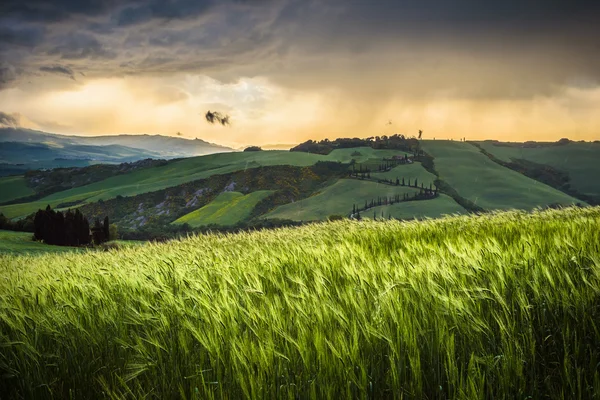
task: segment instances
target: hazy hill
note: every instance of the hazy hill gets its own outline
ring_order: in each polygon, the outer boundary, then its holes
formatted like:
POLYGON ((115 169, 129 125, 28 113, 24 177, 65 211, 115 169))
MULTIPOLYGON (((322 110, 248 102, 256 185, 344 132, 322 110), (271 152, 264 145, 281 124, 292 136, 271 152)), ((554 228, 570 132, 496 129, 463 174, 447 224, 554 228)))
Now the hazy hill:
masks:
POLYGON ((231 148, 207 142, 200 139, 189 139, 159 135, 125 135, 85 136, 63 135, 56 134, 22 128, 0 128, 0 142, 25 142, 44 143, 56 146, 72 145, 76 144, 98 146, 119 145, 157 153, 164 157, 186 157, 232 151, 231 148))
POLYGON ((198 139, 193 140, 159 135, 127 135, 86 137, 61 135, 21 128, 0 128, 0 175, 10 175, 34 169, 65 167, 84 167, 88 165, 99 163, 119 163, 135 161, 148 158, 179 158, 233 151, 230 148, 214 144, 198 139))
POLYGON ((145 158, 160 158, 160 153, 118 145, 97 146, 76 144, 67 144, 60 146, 43 143, 11 142, 2 142, 0 145, 0 162, 7 163, 31 163, 48 161, 69 160, 82 160, 106 162, 122 162, 139 160, 145 158))

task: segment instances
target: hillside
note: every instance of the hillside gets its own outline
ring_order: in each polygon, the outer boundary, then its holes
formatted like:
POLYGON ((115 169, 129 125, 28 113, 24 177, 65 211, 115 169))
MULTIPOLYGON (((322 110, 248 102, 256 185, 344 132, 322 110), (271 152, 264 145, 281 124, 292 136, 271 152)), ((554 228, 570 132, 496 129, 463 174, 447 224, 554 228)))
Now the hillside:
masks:
POLYGON ((104 392, 115 398, 392 398, 401 393, 413 398, 594 398, 600 395, 598 376, 600 301, 600 207, 526 214, 514 212, 417 222, 345 221, 231 235, 208 235, 114 251, 63 255, 15 256, 0 255, 0 304, 11 305, 0 310, 0 367, 4 371, 0 391, 8 398, 93 398, 104 392))
POLYGON ((355 206, 367 218, 377 217, 405 219, 430 217, 435 218, 447 214, 513 209, 531 210, 538 207, 577 204, 586 205, 585 199, 567 193, 516 171, 483 153, 476 143, 444 141, 421 141, 420 145, 426 154, 416 155, 395 149, 378 149, 363 147, 329 149, 327 155, 296 151, 234 152, 171 160, 146 160, 134 163, 32 172, 20 177, 0 178, 0 212, 10 218, 22 218, 48 205, 62 209, 78 207, 91 218, 108 216, 128 238, 142 239, 174 235, 187 229, 218 226, 229 228, 323 220, 333 215, 348 217, 355 206), (430 188, 437 195, 428 197, 427 192, 430 188), (223 192, 237 192, 219 197, 223 192))
POLYGON ((103 146, 81 145, 78 144, 58 146, 40 143, 0 142, 0 162, 5 163, 11 163, 15 164, 25 160, 29 163, 39 163, 55 161, 80 160, 94 162, 98 163, 103 162, 119 163, 133 161, 145 158, 159 158, 159 153, 145 151, 129 147, 118 145, 107 145, 103 146))
POLYGON ((206 142, 199 139, 194 140, 158 135, 131 135, 97 136, 90 137, 61 135, 21 128, 0 128, 0 175, 12 175, 30 170, 65 167, 82 167, 99 163, 117 163, 130 162, 148 158, 171 158, 186 157, 232 151, 230 148, 206 142))
POLYGON ((520 163, 524 160, 529 162, 538 164, 542 167, 549 166, 567 174, 566 190, 571 189, 591 197, 600 203, 600 180, 593 178, 600 175, 600 142, 586 143, 568 141, 560 144, 554 143, 539 144, 531 143, 504 143, 492 141, 477 142, 482 148, 502 161, 520 163))
POLYGON ((0 254, 40 254, 56 252, 59 253, 78 251, 82 249, 64 246, 52 246, 39 242, 33 240, 33 234, 26 232, 16 232, 0 230, 0 254))
POLYGON ((423 141, 423 149, 434 158, 435 167, 440 179, 446 182, 464 198, 485 210, 504 209, 519 209, 530 210, 542 205, 557 204, 569 205, 584 202, 555 189, 495 163, 479 151, 477 147, 465 142, 445 141, 423 141))
POLYGON ((262 200, 275 192, 273 191, 264 190, 252 192, 246 195, 238 192, 224 192, 218 195, 215 199, 205 206, 183 216, 174 221, 173 224, 187 224, 193 227, 209 225, 231 226, 241 222, 248 218, 257 204, 262 200))
POLYGON ((419 189, 408 187, 386 185, 374 182, 352 179, 341 179, 317 194, 308 198, 278 207, 264 217, 269 218, 274 218, 287 219, 299 221, 308 221, 323 220, 332 215, 339 215, 346 216, 352 211, 353 205, 360 206, 374 198, 381 197, 389 197, 397 195, 404 196, 404 194, 413 195, 419 189))

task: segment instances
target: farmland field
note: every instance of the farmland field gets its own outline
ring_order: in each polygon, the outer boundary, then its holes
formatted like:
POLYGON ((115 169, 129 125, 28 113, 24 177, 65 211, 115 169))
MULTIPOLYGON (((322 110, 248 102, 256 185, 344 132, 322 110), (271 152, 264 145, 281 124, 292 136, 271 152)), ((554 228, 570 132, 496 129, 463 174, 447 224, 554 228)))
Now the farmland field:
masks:
POLYGON ((444 215, 465 214, 466 210, 454 201, 451 197, 442 194, 433 199, 421 201, 412 201, 396 203, 392 205, 386 205, 374 207, 361 214, 361 218, 372 218, 374 213, 378 219, 381 217, 383 211, 383 218, 388 218, 391 214, 391 218, 404 219, 438 218, 444 215))
POLYGON ((600 197, 600 179, 595 178, 600 176, 600 143, 579 143, 573 142, 558 146, 545 146, 530 148, 502 146, 498 146, 488 140, 484 142, 477 142, 481 147, 501 160, 509 162, 513 159, 523 159, 541 164, 545 164, 568 173, 571 179, 571 185, 577 191, 588 195, 600 197))
POLYGON ((34 194, 33 190, 27 186, 27 183, 24 177, 20 176, 11 176, 9 177, 4 177, 0 178, 0 203, 9 201, 34 194))
POLYGON ((214 224, 225 226, 230 226, 242 221, 248 217, 258 202, 273 193, 273 191, 258 191, 245 195, 238 192, 226 192, 222 193, 209 204, 197 210, 185 215, 173 222, 175 224, 181 224, 186 223, 193 227, 214 224))
POLYGON ((0 254, 25 254, 23 253, 35 254, 53 252, 57 252, 62 253, 70 251, 78 251, 81 249, 69 247, 47 245, 40 242, 37 242, 32 239, 33 234, 28 232, 19 232, 0 230, 0 254))
POLYGON ((388 150, 375 150, 371 148, 334 149, 328 156, 298 152, 280 151, 241 152, 221 153, 183 159, 169 163, 168 165, 142 169, 126 174, 116 176, 97 182, 52 194, 34 202, 4 206, 0 206, 0 212, 11 218, 26 216, 50 204, 53 208, 63 203, 86 202, 92 202, 114 198, 118 196, 130 196, 159 190, 200 179, 208 178, 213 175, 225 174, 241 170, 263 166, 281 165, 304 166, 313 165, 319 161, 340 161, 348 162, 352 159, 363 161, 388 157, 399 152, 388 150), (356 151, 360 152, 362 156, 351 156, 356 151))
POLYGON ((501 209, 517 209, 530 210, 534 208, 555 203, 566 205, 583 202, 553 188, 529 178, 519 173, 499 165, 480 152, 478 148, 468 143, 437 140, 439 141, 423 141, 423 149, 434 157, 434 164, 439 177, 455 189, 460 195, 486 210, 501 209))
POLYGON ((388 179, 394 181, 398 178, 401 182, 404 177, 407 184, 409 179, 412 185, 415 178, 417 179, 419 184, 423 182, 427 188, 428 186, 434 182, 437 177, 426 170, 422 167, 421 163, 417 162, 412 164, 399 165, 386 172, 375 172, 371 173, 371 177, 378 179, 388 179))
POLYGON ((600 330, 600 207, 524 213, 512 212, 418 222, 343 221, 232 235, 206 235, 160 244, 149 244, 116 251, 64 255, 0 256, 0 392, 3 398, 188 398, 414 398, 418 399, 559 398, 591 399, 600 397, 600 330))
POLYGON ((419 190, 413 188, 381 184, 376 182, 353 179, 340 179, 332 185, 327 187, 317 194, 311 197, 278 207, 270 213, 266 214, 266 218, 277 218, 294 220, 299 221, 309 221, 322 220, 333 214, 344 215, 348 215, 352 210, 354 205, 363 206, 365 202, 373 199, 377 199, 378 196, 385 197, 393 196, 397 194, 402 196, 406 193, 412 195, 419 190))

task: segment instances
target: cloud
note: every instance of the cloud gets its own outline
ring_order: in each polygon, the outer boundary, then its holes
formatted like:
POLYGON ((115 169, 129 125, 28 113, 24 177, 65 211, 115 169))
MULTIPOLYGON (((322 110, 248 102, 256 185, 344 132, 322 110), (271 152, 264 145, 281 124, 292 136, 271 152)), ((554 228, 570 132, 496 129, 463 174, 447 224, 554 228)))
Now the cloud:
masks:
MULTIPOLYGON (((315 132, 317 113, 313 104, 326 105, 336 121, 330 132, 351 129, 379 129, 377 119, 387 120, 395 106, 407 122, 414 119, 404 112, 409 109, 426 119, 431 112, 439 117, 449 109, 466 113, 481 109, 456 104, 485 104, 502 112, 506 100, 523 108, 546 98, 561 98, 569 88, 596 89, 600 80, 600 2, 584 0, 564 1, 521 1, 485 2, 473 0, 409 0, 405 1, 285 0, 242 1, 230 0, 86 0, 26 1, 6 0, 0 4, 0 93, 19 87, 24 98, 48 98, 59 92, 75 91, 89 83, 120 80, 130 93, 138 97, 148 107, 158 107, 167 115, 189 115, 175 110, 195 106, 194 114, 210 108, 203 104, 227 104, 236 123, 231 135, 242 132, 244 121, 257 130, 263 128, 251 121, 276 120, 274 113, 292 115, 295 108, 303 110, 302 129, 315 132), (299 99, 284 112, 273 103, 273 99, 299 99), (57 74, 74 80, 54 79, 57 74), (244 84, 261 81, 249 89, 244 84), (75 82, 75 72, 84 74, 75 82)), ((193 126, 180 126, 181 131, 193 133, 193 126)), ((126 129, 134 129, 134 122, 127 122, 126 129)), ((578 104, 590 100, 582 96, 578 104)), ((67 120, 79 129, 85 128, 67 120)))
POLYGON ((20 71, 13 65, 7 62, 1 61, 0 64, 0 90, 8 87, 12 85, 17 79, 19 75, 20 71))
POLYGON ((56 65, 52 65, 50 66, 43 66, 39 68, 40 71, 54 74, 63 75, 64 75, 72 79, 72 80, 76 80, 74 74, 73 70, 69 67, 68 66, 56 65))
POLYGON ((153 20, 176 20, 197 18, 199 16, 209 11, 214 5, 216 1, 210 0, 178 0, 172 1, 154 0, 150 0, 131 6, 127 6, 118 13, 116 17, 117 25, 122 26, 127 26, 139 24, 153 20))
POLYGON ((19 27, 13 22, 5 21, 0 27, 0 41, 3 47, 11 45, 14 46, 31 48, 42 42, 44 36, 45 28, 38 26, 31 26, 19 27))
POLYGON ((5 113, 0 111, 0 127, 5 127, 16 128, 20 126, 20 115, 17 113, 11 114, 5 113))
POLYGON ((91 34, 83 32, 77 32, 75 35, 71 33, 56 39, 57 45, 52 47, 47 51, 47 55, 53 56, 57 56, 64 60, 78 60, 85 59, 89 60, 96 59, 111 59, 116 57, 116 52, 112 51, 104 44, 99 41, 96 37, 91 34))
POLYGON ((0 5, 0 15, 19 19, 30 22, 59 22, 78 17, 85 16, 95 16, 103 14, 116 7, 122 2, 119 0, 55 0, 51 2, 44 0, 29 0, 25 1, 13 0, 5 0, 0 5))

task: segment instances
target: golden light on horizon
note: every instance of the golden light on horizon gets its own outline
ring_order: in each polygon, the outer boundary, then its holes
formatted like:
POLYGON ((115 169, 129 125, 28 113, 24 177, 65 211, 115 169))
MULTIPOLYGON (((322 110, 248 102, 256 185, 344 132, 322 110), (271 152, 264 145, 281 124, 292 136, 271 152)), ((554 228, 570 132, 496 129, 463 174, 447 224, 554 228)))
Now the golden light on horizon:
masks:
POLYGON ((247 144, 292 143, 313 139, 344 137, 363 137, 394 133, 411 135, 423 128, 427 138, 446 138, 493 139, 509 141, 543 140, 550 141, 565 137, 575 140, 594 140, 599 138, 600 118, 595 111, 600 108, 600 89, 579 89, 567 88, 554 95, 512 99, 464 99, 447 93, 424 99, 393 95, 385 99, 378 99, 377 94, 367 93, 362 99, 331 88, 306 90, 282 88, 265 77, 247 78, 226 84, 204 76, 186 74, 166 79, 160 77, 148 78, 133 77, 93 79, 67 88, 42 92, 11 89, 0 92, 0 108, 5 110, 10 103, 19 103, 27 126, 58 133, 95 135, 108 134, 159 134, 174 135, 178 132, 189 138, 197 138, 237 147, 247 144), (211 126, 203 122, 202 114, 206 109, 223 109, 232 116, 232 127, 211 126), (394 122, 391 127, 384 126, 390 118, 394 122))

